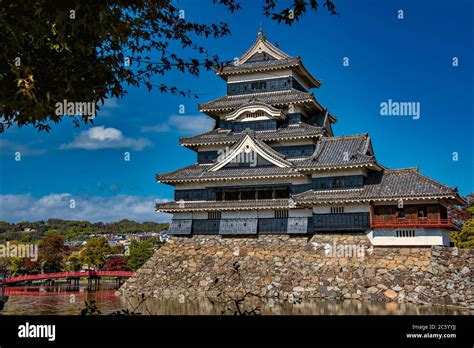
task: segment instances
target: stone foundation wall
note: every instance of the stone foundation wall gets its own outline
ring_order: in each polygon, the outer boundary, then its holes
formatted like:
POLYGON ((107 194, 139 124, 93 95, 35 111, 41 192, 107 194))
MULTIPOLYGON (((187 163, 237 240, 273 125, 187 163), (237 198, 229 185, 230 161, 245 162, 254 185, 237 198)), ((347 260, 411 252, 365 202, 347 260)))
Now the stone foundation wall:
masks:
POLYGON ((265 297, 287 298, 291 296, 301 298, 356 299, 375 301, 390 301, 457 306, 474 308, 471 276, 473 250, 461 250, 444 247, 420 248, 373 248, 365 235, 328 234, 311 236, 311 240, 305 237, 273 236, 261 236, 257 238, 225 238, 214 236, 173 237, 162 246, 143 267, 119 289, 121 295, 171 296, 194 298, 201 296, 213 297, 222 291, 231 296, 238 293, 249 292, 265 297))

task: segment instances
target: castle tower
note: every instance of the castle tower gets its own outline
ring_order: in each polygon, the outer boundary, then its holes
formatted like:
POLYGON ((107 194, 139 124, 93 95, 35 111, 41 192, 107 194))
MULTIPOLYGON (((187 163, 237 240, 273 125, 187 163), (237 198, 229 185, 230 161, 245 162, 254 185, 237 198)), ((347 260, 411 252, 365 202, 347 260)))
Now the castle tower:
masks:
POLYGON ((321 86, 321 82, 306 69, 300 57, 290 56, 271 43, 261 29, 254 43, 239 59, 217 70, 216 74, 227 83, 227 95, 199 105, 199 110, 215 120, 214 129, 203 134, 180 139, 181 144, 196 152, 197 163, 169 173, 157 175, 157 181, 175 186, 175 201, 157 204, 157 211, 174 214, 168 234, 185 236, 207 234, 242 236, 272 234, 307 235, 332 232, 365 233, 374 245, 449 245, 448 231, 456 226, 447 217, 447 205, 462 201, 457 191, 424 176, 415 168, 389 170, 377 162, 369 134, 346 136, 334 136, 332 128, 337 119, 318 102, 311 90, 321 86))

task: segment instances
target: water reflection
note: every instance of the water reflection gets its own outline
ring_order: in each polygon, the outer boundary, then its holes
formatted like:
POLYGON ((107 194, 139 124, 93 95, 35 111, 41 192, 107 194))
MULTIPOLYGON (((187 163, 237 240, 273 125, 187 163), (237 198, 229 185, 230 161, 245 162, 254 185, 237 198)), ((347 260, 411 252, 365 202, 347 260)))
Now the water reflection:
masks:
POLYGON ((9 297, 0 313, 0 314, 9 315, 78 315, 81 309, 85 307, 84 301, 89 300, 95 300, 99 309, 105 314, 120 310, 126 306, 126 301, 114 295, 116 290, 114 285, 102 284, 100 290, 94 291, 88 291, 87 284, 78 286, 72 286, 66 285, 48 286, 31 286, 9 287, 4 287, 4 295, 9 297))
MULTIPOLYGON (((407 304, 375 302, 367 302, 352 300, 305 300, 300 303, 291 303, 287 301, 267 300, 254 299, 245 301, 240 306, 241 313, 245 310, 246 312, 257 309, 260 314, 267 315, 466 315, 473 314, 467 309, 462 309, 450 307, 430 306, 423 306, 412 304, 407 304)), ((137 308, 137 311, 145 314, 162 315, 209 315, 234 314, 237 310, 235 304, 228 302, 224 303, 216 302, 212 302, 206 298, 202 298, 197 300, 187 301, 182 299, 168 298, 154 299, 148 299, 138 306, 140 300, 134 299, 128 300, 128 309, 133 309, 137 308)))
MULTIPOLYGON (((211 315, 232 314, 237 309, 233 303, 212 302, 206 298, 187 300, 183 298, 149 298, 142 302, 137 299, 118 297, 114 294, 116 290, 114 284, 102 284, 100 290, 94 291, 89 291, 86 284, 74 287, 65 284, 56 286, 34 286, 8 287, 4 288, 3 299, 6 299, 3 310, 0 309, 0 315, 78 315, 83 308, 85 300, 95 300, 98 308, 104 315, 127 308, 143 314, 158 315, 211 315)), ((264 301, 254 298, 245 300, 240 306, 241 311, 256 309, 263 315, 468 315, 473 313, 467 309, 435 306, 422 306, 411 304, 386 303, 378 302, 364 302, 352 300, 339 301, 333 300, 305 300, 300 303, 291 303, 287 301, 268 300, 264 301)))

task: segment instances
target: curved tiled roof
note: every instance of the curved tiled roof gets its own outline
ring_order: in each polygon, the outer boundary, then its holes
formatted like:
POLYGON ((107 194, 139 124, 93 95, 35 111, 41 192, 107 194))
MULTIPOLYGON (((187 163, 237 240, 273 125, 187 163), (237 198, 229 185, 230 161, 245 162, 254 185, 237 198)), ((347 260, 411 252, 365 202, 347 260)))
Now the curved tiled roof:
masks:
POLYGON ((387 169, 380 173, 372 174, 368 177, 364 187, 355 189, 327 190, 310 190, 294 196, 295 202, 300 203, 328 203, 377 200, 381 201, 385 200, 412 199, 441 199, 445 198, 454 199, 460 199, 457 190, 441 184, 427 177, 420 173, 414 168, 407 168, 405 169, 389 170, 387 169))
MULTIPOLYGON (((239 143, 244 139, 247 134, 251 134, 255 141, 261 149, 270 155, 286 162, 292 167, 287 168, 269 167, 258 167, 248 168, 244 167, 236 168, 224 168, 208 173, 209 169, 217 164, 198 164, 187 167, 165 174, 157 176, 157 180, 165 182, 194 181, 225 179, 237 179, 257 177, 294 176, 304 176, 300 172, 306 172, 316 170, 322 170, 339 168, 368 167, 380 168, 376 161, 374 156, 366 154, 371 152, 370 137, 366 134, 352 136, 334 137, 321 137, 312 156, 305 159, 287 159, 280 153, 270 147, 263 142, 262 135, 266 132, 245 131, 239 134, 239 143)), ((229 139, 233 137, 227 136, 229 139)))
POLYGON ((310 102, 322 109, 312 93, 304 92, 294 89, 278 91, 238 95, 227 95, 212 101, 200 104, 199 105, 199 111, 204 112, 222 111, 235 109, 254 101, 260 102, 274 106, 281 105, 293 104, 310 102))
POLYGON ((303 170, 333 167, 356 166, 367 165, 376 163, 375 157, 367 153, 371 153, 371 141, 368 134, 363 134, 359 135, 330 137, 321 137, 312 156, 307 159, 299 161, 297 165, 298 168, 303 170))
POLYGON ((301 61, 300 57, 292 57, 287 54, 271 43, 262 32, 259 32, 256 40, 252 46, 235 62, 226 65, 220 69, 216 69, 216 74, 224 78, 225 79, 228 75, 237 74, 242 74, 281 69, 294 68, 307 82, 310 88, 315 87, 320 87, 321 81, 314 78, 310 72, 306 69, 301 61), (266 57, 260 56, 263 52, 266 57), (256 57, 258 59, 251 59, 256 57))
POLYGON ((366 186, 366 196, 380 198, 426 197, 437 196, 441 197, 448 196, 458 195, 457 190, 446 186, 418 172, 417 168, 405 168, 407 169, 387 170, 378 175, 369 176, 366 186))
POLYGON ((168 183, 190 181, 226 180, 230 179, 235 180, 251 178, 265 178, 288 177, 302 177, 303 175, 297 172, 294 168, 270 166, 266 167, 256 167, 222 168, 216 171, 209 171, 213 164, 196 164, 168 173, 156 176, 157 181, 168 183))
POLYGON ((219 211, 232 210, 246 210, 258 208, 259 209, 288 209, 291 205, 288 199, 267 199, 263 200, 252 200, 230 201, 202 201, 186 202, 182 203, 178 202, 168 202, 156 204, 156 210, 162 212, 198 211, 211 211, 215 210, 219 211))
MULTIPOLYGON (((290 125, 286 127, 281 127, 276 130, 255 131, 255 134, 258 139, 264 141, 268 141, 292 139, 301 139, 318 137, 325 133, 324 128, 320 127, 316 127, 305 123, 297 123, 299 124, 290 125)), ((240 141, 244 136, 243 132, 233 132, 229 130, 215 129, 211 131, 203 134, 180 139, 180 143, 185 146, 193 146, 219 144, 232 144, 240 141)))
POLYGON ((232 63, 225 66, 220 70, 216 71, 218 75, 225 75, 246 72, 250 70, 257 71, 265 70, 269 70, 273 68, 283 68, 295 66, 299 64, 300 60, 296 57, 289 57, 284 59, 278 60, 276 59, 266 60, 247 62, 237 65, 232 63))

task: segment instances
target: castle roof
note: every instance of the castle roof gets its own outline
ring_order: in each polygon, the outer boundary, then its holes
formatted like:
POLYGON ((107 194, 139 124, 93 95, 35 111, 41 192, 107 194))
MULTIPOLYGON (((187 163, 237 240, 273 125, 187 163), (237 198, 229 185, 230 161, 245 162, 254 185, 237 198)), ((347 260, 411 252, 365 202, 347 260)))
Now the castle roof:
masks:
POLYGON ((210 171, 214 164, 194 164, 172 172, 155 176, 157 181, 165 183, 190 182, 202 181, 227 180, 260 179, 287 177, 303 177, 303 175, 299 173, 292 167, 279 167, 275 166, 259 167, 251 167, 225 168, 215 171, 210 171))
POLYGON ((313 155, 306 159, 301 160, 296 164, 299 170, 326 169, 332 167, 351 167, 365 165, 376 164, 376 160, 372 150, 371 140, 367 133, 362 135, 326 137, 321 137, 317 144, 313 155))
POLYGON ((277 70, 286 69, 290 68, 297 72, 306 82, 309 88, 320 87, 321 82, 312 76, 302 63, 300 57, 291 57, 269 41, 262 31, 260 31, 254 43, 239 59, 216 70, 216 74, 227 80, 228 75, 244 74, 277 70))
POLYGON ((291 167, 292 163, 286 160, 284 155, 273 149, 260 140, 255 136, 255 132, 250 130, 244 131, 244 136, 241 141, 233 145, 229 150, 225 158, 220 161, 218 161, 208 170, 213 171, 217 170, 221 168, 227 163, 228 163, 237 156, 242 153, 248 152, 252 151, 266 159, 266 160, 279 167, 291 167))
MULTIPOLYGON (((273 130, 255 131, 255 136, 262 141, 270 141, 315 138, 322 136, 325 133, 324 128, 312 126, 305 123, 299 123, 290 125, 273 130)), ((234 132, 229 130, 217 129, 198 135, 184 138, 180 138, 181 145, 193 147, 194 146, 224 144, 233 144, 240 141, 244 136, 244 131, 240 132, 234 132)))
POLYGON ((162 182, 171 183, 188 181, 233 180, 252 178, 299 177, 305 176, 299 172, 301 172, 361 167, 367 167, 375 169, 381 169, 372 153, 370 137, 366 134, 352 136, 330 137, 321 137, 312 156, 305 159, 287 159, 280 153, 270 147, 260 140, 257 133, 246 131, 238 144, 242 143, 247 136, 251 136, 258 145, 261 150, 267 152, 276 162, 280 161, 285 163, 285 167, 271 166, 249 168, 245 167, 220 168, 217 172, 212 170, 219 162, 212 164, 197 164, 180 169, 166 174, 158 175, 157 180, 162 182))
POLYGON ((173 212, 192 211, 212 211, 241 210, 264 209, 287 209, 291 206, 290 199, 262 199, 260 200, 252 200, 230 201, 207 201, 191 202, 193 201, 185 202, 168 202, 156 204, 156 209, 157 211, 173 213, 173 212))
POLYGON ((324 109, 315 98, 313 94, 294 89, 288 89, 290 90, 285 90, 238 95, 227 95, 206 103, 199 104, 199 111, 204 112, 212 116, 214 115, 218 115, 223 112, 230 111, 237 109, 252 102, 261 102, 273 106, 278 106, 303 104, 307 104, 309 108, 314 108, 322 111, 324 109))
POLYGON ((211 211, 265 209, 281 209, 309 207, 315 204, 339 204, 359 202, 382 201, 397 201, 401 199, 405 201, 424 199, 447 199, 462 202, 457 189, 451 188, 437 182, 418 172, 417 168, 406 168, 393 170, 387 169, 378 173, 371 173, 368 178, 366 184, 360 188, 342 189, 310 190, 293 196, 289 199, 276 199, 229 201, 208 201, 168 202, 156 204, 156 209, 163 212, 198 211, 211 211))
POLYGON ((392 201, 401 199, 405 200, 422 199, 454 199, 461 202, 457 189, 451 188, 437 182, 418 172, 417 168, 395 169, 394 170, 386 169, 378 173, 373 173, 368 177, 364 187, 360 188, 333 190, 310 190, 292 197, 299 204, 309 203, 316 204, 374 201, 392 201))

